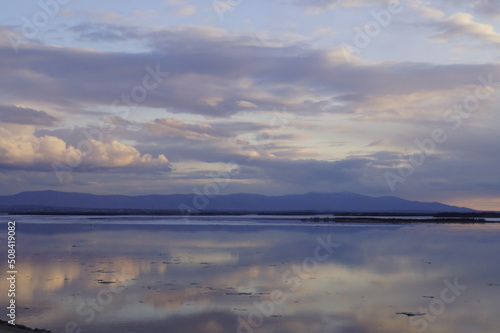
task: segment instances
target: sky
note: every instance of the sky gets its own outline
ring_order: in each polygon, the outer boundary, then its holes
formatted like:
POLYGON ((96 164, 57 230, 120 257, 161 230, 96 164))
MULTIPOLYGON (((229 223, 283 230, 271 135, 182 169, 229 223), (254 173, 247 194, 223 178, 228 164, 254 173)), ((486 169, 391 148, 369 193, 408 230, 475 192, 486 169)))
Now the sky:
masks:
POLYGON ((0 195, 42 190, 128 195, 194 193, 208 196, 243 192, 276 195, 316 192, 353 192, 373 196, 392 195, 413 200, 434 201, 486 210, 500 210, 499 100, 500 96, 500 7, 495 0, 214 0, 165 0, 121 1, 44 0, 11 2, 0 9, 0 195))

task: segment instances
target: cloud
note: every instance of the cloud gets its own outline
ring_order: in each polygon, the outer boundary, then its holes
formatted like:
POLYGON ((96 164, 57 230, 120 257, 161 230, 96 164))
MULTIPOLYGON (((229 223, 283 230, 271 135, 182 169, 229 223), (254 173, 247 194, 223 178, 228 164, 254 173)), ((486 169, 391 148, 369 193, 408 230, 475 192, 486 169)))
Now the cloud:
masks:
MULTIPOLYGON (((194 184, 212 181, 206 173, 237 160, 240 173, 226 190, 277 194, 310 191, 353 191, 376 194, 389 192, 382 171, 392 170, 402 161, 405 145, 410 146, 416 136, 440 121, 444 110, 474 92, 479 76, 487 77, 491 74, 494 82, 500 81, 500 67, 497 63, 444 65, 435 63, 387 62, 369 62, 355 57, 348 63, 340 50, 316 47, 307 41, 281 40, 240 33, 232 34, 221 28, 191 26, 160 28, 149 30, 131 26, 90 23, 86 22, 71 28, 75 36, 91 41, 143 43, 144 49, 136 53, 103 51, 38 44, 27 41, 17 56, 8 43, 0 45, 0 81, 3 107, 0 114, 12 122, 4 126, 54 126, 60 118, 74 128, 37 128, 33 133, 2 129, 0 147, 0 167, 11 172, 52 172, 52 162, 66 164, 71 160, 79 178, 89 190, 96 185, 123 190, 130 184, 143 185, 142 191, 190 191, 194 184), (284 108, 298 119, 283 132, 277 131, 268 122, 272 110, 284 108), (80 129, 93 129, 94 123, 113 123, 112 137, 97 141, 85 138, 80 129), (245 149, 246 138, 259 146, 257 150, 245 149), (33 109, 12 109, 14 105, 41 105, 33 109), (81 140, 90 142, 91 150, 80 144, 81 140), (341 146, 328 146, 324 143, 343 142, 341 146), (158 172, 171 170, 162 180, 158 172), (170 163, 178 164, 180 170, 174 169, 170 163), (158 78, 158 72, 169 74, 158 78), (59 119, 49 114, 56 111, 59 119)), ((484 188, 488 178, 494 179, 496 173, 487 155, 475 156, 472 148, 464 151, 443 148, 402 185, 402 194, 430 193, 437 188, 452 188, 455 180, 460 188, 484 188), (473 161, 482 165, 480 182, 474 181, 471 164, 465 161, 473 155, 473 161), (460 182, 459 173, 468 175, 460 182)), ((464 36, 487 39, 486 28, 469 17, 452 16, 443 20, 438 10, 421 12, 446 39, 464 36)), ((497 120, 471 116, 464 128, 481 131, 485 124, 496 124, 497 120)), ((497 104, 499 96, 494 95, 487 101, 482 101, 477 114, 483 116, 497 104)), ((492 143, 485 139, 482 144, 491 147, 492 143)))
POLYGON ((379 146, 389 146, 391 145, 391 141, 387 139, 379 139, 369 144, 368 146, 374 147, 379 146))
POLYGON ((255 108, 259 107, 255 104, 247 101, 239 101, 235 104, 237 104, 237 106, 244 108, 255 108))
POLYGON ((20 135, 5 128, 0 128, 1 139, 0 144, 0 167, 9 169, 16 168, 27 170, 52 171, 55 163, 77 171, 121 169, 171 170, 167 159, 163 154, 155 158, 148 154, 143 155, 135 148, 114 140, 107 142, 98 141, 91 139, 80 143, 77 147, 69 145, 60 138, 48 135, 40 137, 24 133, 20 135))
POLYGON ((292 182, 296 185, 314 185, 321 182, 327 182, 330 186, 334 185, 339 186, 342 184, 349 184, 354 185, 362 174, 362 169, 368 161, 364 159, 354 158, 336 161, 329 161, 309 159, 289 160, 291 159, 262 159, 255 161, 255 163, 247 166, 253 168, 255 166, 262 168, 264 178, 271 179, 277 182, 292 182))
POLYGON ((497 0, 476 0, 475 4, 474 4, 476 12, 483 14, 487 16, 491 16, 496 17, 500 16, 500 8, 499 4, 497 0))
POLYGON ((428 19, 440 19, 444 17, 445 16, 445 12, 441 9, 434 7, 428 6, 428 4, 430 3, 419 0, 412 0, 411 2, 407 3, 407 6, 421 16, 428 19))
POLYGON ((53 126, 57 124, 60 120, 57 118, 50 115, 43 111, 38 111, 33 109, 27 108, 18 107, 9 105, 0 105, 0 122, 12 123, 19 124, 29 125, 44 126, 53 126))
POLYGON ((269 45, 264 41, 245 35, 231 35, 220 29, 192 27, 162 29, 158 31, 140 32, 129 27, 115 28, 126 32, 127 38, 139 38, 148 43, 153 51, 138 54, 99 52, 73 48, 64 48, 26 44, 24 50, 18 56, 8 49, 0 49, 2 58, 0 83, 12 103, 22 100, 31 105, 41 104, 54 106, 69 113, 83 112, 90 104, 100 106, 102 111, 119 116, 122 107, 133 113, 136 106, 167 110, 174 113, 191 113, 214 117, 223 117, 251 110, 258 112, 286 107, 289 111, 298 113, 347 112, 349 101, 341 98, 346 95, 396 95, 448 88, 474 83, 479 74, 497 73, 499 66, 494 64, 449 66, 412 63, 387 63, 347 62, 340 50, 316 49, 302 43, 296 44, 276 43, 269 45), (151 72, 163 72, 169 75, 155 82, 151 72), (142 91, 139 101, 130 97, 142 91), (155 89, 144 90, 144 81, 155 89))
POLYGON ((315 29, 313 32, 314 35, 328 35, 332 36, 337 35, 337 31, 331 27, 322 27, 315 29))
POLYGON ((190 16, 196 13, 197 11, 197 7, 193 5, 186 4, 187 0, 169 0, 167 1, 168 7, 168 11, 173 13, 178 16, 183 17, 190 16))
POLYGON ((150 123, 143 124, 143 128, 149 133, 158 137, 177 137, 189 140, 200 141, 211 140, 219 138, 226 138, 230 136, 229 132, 223 128, 216 129, 208 124, 188 124, 177 119, 169 118, 165 118, 163 119, 157 119, 150 123))
POLYGON ((228 162, 233 156, 237 157, 243 150, 243 143, 238 143, 240 138, 246 138, 258 145, 260 137, 271 138, 276 145, 280 141, 288 140, 292 137, 285 137, 280 133, 272 132, 281 124, 275 114, 271 113, 268 117, 269 121, 259 122, 245 121, 236 119, 204 121, 183 121, 177 118, 159 118, 146 122, 127 121, 120 118, 113 118, 108 121, 113 124, 112 130, 105 134, 101 132, 99 127, 92 126, 70 129, 66 128, 48 129, 38 129, 35 133, 37 137, 46 136, 53 136, 64 140, 68 145, 77 146, 81 142, 93 138, 99 140, 108 140, 111 134, 114 139, 126 142, 135 142, 135 147, 142 152, 156 156, 168 152, 169 160, 176 162, 190 160, 210 163, 215 162, 228 162))
POLYGON ((158 17, 159 11, 151 9, 143 10, 136 10, 123 14, 116 11, 99 9, 78 9, 63 8, 58 12, 58 16, 68 19, 81 20, 85 22, 93 24, 94 23, 105 25, 128 24, 132 25, 136 24, 140 24, 144 22, 158 17))
MULTIPOLYGON (((404 94, 399 94, 351 96, 349 104, 347 108, 353 111, 354 115, 351 119, 358 121, 373 122, 385 122, 427 125, 433 125, 443 123, 443 116, 447 110, 452 108, 456 103, 462 103, 468 96, 474 96, 476 89, 480 83, 479 79, 476 86, 472 85, 465 85, 450 89, 439 89, 415 92, 404 94)), ((491 109, 497 100, 494 96, 490 96, 489 99, 483 100, 478 106, 479 111, 491 109)))
POLYGON ((84 22, 70 27, 66 30, 76 34, 78 40, 88 42, 88 41, 97 42, 114 42, 127 41, 133 39, 138 39, 142 36, 140 30, 133 26, 123 26, 112 23, 105 24, 96 22, 84 22))
POLYGON ((182 17, 184 17, 192 15, 197 12, 197 7, 193 5, 188 5, 176 9, 175 12, 178 15, 182 17))
POLYGON ((471 9, 476 13, 483 15, 487 17, 492 17, 494 18, 500 16, 500 8, 497 0, 441 0, 442 3, 451 5, 452 6, 463 5, 464 8, 471 9))
POLYGON ((498 17, 500 14, 500 8, 497 0, 439 0, 432 2, 421 0, 396 1, 392 0, 294 0, 293 3, 297 6, 304 8, 308 14, 317 14, 332 10, 348 8, 356 8, 380 6, 388 6, 392 4, 399 3, 413 9, 423 16, 429 18, 442 18, 445 14, 444 10, 436 7, 445 7, 448 3, 456 8, 459 3, 469 10, 472 6, 472 11, 485 16, 498 17), (431 2, 434 6, 428 6, 431 2))
POLYGON ((108 143, 106 143, 99 141, 89 140, 93 147, 92 153, 83 158, 84 165, 90 165, 86 168, 108 169, 106 168, 147 168, 155 169, 156 168, 169 170, 168 161, 164 154, 162 154, 155 158, 148 154, 142 155, 140 153, 137 149, 114 140, 108 143))
POLYGON ((322 13, 323 12, 340 8, 360 7, 371 6, 379 6, 388 5, 393 1, 387 0, 295 0, 294 3, 296 5, 305 8, 307 13, 314 14, 322 13))
POLYGON ((473 20, 473 15, 466 13, 457 13, 452 15, 443 21, 436 24, 436 28, 441 31, 433 38, 440 41, 446 41, 451 38, 460 38, 465 37, 490 43, 500 44, 500 33, 496 32, 493 25, 478 23, 473 20))

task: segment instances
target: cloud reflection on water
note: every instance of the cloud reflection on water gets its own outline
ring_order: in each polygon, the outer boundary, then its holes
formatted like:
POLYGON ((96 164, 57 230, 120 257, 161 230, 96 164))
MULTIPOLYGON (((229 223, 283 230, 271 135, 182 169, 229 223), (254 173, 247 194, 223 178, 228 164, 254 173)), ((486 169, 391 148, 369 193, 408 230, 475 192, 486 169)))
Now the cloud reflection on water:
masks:
POLYGON ((457 279, 469 288, 429 325, 428 332, 495 332, 500 323, 494 310, 498 308, 500 287, 488 284, 499 283, 499 268, 491 263, 500 249, 500 229, 496 227, 440 226, 333 227, 197 226, 173 226, 95 225, 91 228, 80 225, 24 225, 19 224, 19 250, 18 311, 19 323, 61 331, 67 321, 75 321, 83 332, 133 331, 164 332, 238 332, 238 318, 248 319, 250 314, 257 311, 256 303, 268 301, 273 290, 280 290, 287 301, 275 306, 271 316, 265 318, 255 332, 417 332, 406 317, 394 314, 400 311, 417 311, 421 307, 428 307, 433 297, 438 298, 446 279, 457 279), (284 281, 284 272, 302 264, 304 259, 313 256, 318 237, 327 235, 341 246, 312 272, 300 271, 300 288, 294 289, 284 281), (76 312, 79 304, 107 289, 111 290, 124 281, 116 281, 116 273, 126 277, 126 289, 113 295, 111 302, 95 313, 95 320, 85 322, 91 316, 76 312), (252 295, 234 295, 240 291, 252 295))

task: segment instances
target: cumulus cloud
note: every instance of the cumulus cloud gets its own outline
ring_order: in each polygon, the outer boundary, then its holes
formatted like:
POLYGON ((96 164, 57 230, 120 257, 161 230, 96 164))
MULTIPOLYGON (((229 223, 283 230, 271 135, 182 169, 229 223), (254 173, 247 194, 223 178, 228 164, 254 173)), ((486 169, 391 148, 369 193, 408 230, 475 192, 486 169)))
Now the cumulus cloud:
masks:
POLYGON ((141 155, 141 153, 135 148, 114 140, 108 143, 92 140, 90 142, 93 147, 92 153, 83 158, 84 165, 88 165, 89 168, 142 168, 157 168, 161 169, 164 168, 168 169, 168 159, 162 154, 155 158, 148 154, 141 155))
POLYGON ((92 139, 81 143, 77 147, 69 145, 60 138, 48 135, 39 137, 25 133, 20 135, 5 128, 0 128, 0 135, 2 139, 0 143, 0 167, 9 169, 14 168, 43 171, 51 171, 55 163, 76 170, 74 171, 116 169, 147 169, 170 170, 168 159, 163 154, 155 158, 148 154, 143 155, 135 148, 114 140, 107 142, 97 141, 92 139))
POLYGON ((30 108, 26 108, 18 107, 10 105, 0 105, 0 122, 12 123, 28 125, 48 126, 52 126, 58 123, 59 119, 46 113, 47 112, 35 110, 30 108))
POLYGON ((466 13, 455 13, 443 21, 436 24, 436 26, 440 31, 434 38, 440 41, 445 41, 451 38, 459 38, 466 37, 490 43, 500 44, 500 33, 496 32, 493 25, 475 22, 473 15, 466 13))
POLYGON ((43 162, 47 169, 51 161, 64 161, 66 157, 73 155, 78 156, 80 155, 74 147, 67 148, 65 143, 60 139, 53 137, 43 137, 39 138, 33 137, 18 136, 1 129, 2 140, 0 143, 0 161, 1 165, 14 167, 18 166, 25 167, 30 167, 36 162, 43 162))

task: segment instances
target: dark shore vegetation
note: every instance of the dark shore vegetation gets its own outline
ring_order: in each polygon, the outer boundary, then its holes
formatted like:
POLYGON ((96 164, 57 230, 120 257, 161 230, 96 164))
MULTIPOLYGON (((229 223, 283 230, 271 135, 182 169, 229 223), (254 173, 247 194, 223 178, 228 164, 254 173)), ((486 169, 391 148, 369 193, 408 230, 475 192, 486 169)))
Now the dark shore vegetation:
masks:
POLYGON ((32 329, 23 325, 15 324, 17 325, 12 325, 7 322, 8 321, 0 320, 0 332, 32 332, 47 333, 51 333, 51 331, 35 328, 37 329, 32 329))
POLYGON ((437 217, 422 219, 410 218, 412 217, 404 218, 394 218, 372 217, 313 217, 311 218, 306 218, 301 220, 305 222, 322 223, 384 223, 401 224, 424 223, 436 223, 459 224, 473 224, 498 223, 487 221, 483 218, 465 217, 437 217))
POLYGON ((327 211, 246 211, 236 210, 232 211, 224 210, 183 211, 175 210, 143 209, 99 209, 55 207, 29 206, 3 207, 0 206, 0 213, 11 215, 48 215, 71 216, 83 216, 87 215, 108 217, 109 216, 199 216, 239 216, 250 215, 261 216, 265 215, 278 216, 310 216, 312 217, 300 219, 305 222, 324 223, 428 223, 462 223, 466 224, 483 223, 496 223, 485 219, 490 218, 500 218, 500 212, 475 212, 465 213, 443 212, 438 213, 432 212, 349 212, 327 211), (427 217, 424 219, 418 219, 418 217, 427 217))

